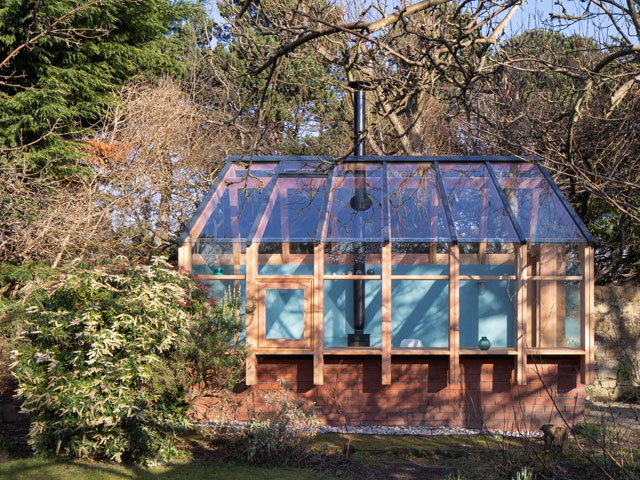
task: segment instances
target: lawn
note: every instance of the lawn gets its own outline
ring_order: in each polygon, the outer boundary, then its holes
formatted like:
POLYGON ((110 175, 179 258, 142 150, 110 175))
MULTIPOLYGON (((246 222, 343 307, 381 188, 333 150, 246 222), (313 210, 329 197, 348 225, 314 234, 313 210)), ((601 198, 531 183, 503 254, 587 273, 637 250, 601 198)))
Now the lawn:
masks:
POLYGON ((48 461, 37 458, 29 458, 0 463, 0 480, 150 480, 198 480, 202 479, 221 480, 279 480, 315 480, 326 479, 328 475, 313 472, 308 470, 291 468, 264 468, 231 463, 220 463, 214 460, 199 460, 146 470, 135 466, 124 466, 111 464, 82 461, 67 462, 61 461, 48 461))
MULTIPOLYGON (((626 474, 614 466, 582 433, 578 434, 581 443, 587 447, 585 452, 579 449, 574 440, 569 441, 564 452, 545 453, 541 438, 528 440, 486 435, 419 436, 373 435, 351 435, 349 449, 345 448, 345 437, 337 434, 318 435, 312 444, 312 454, 300 463, 302 468, 271 468, 231 462, 226 464, 219 461, 231 458, 220 447, 209 442, 206 437, 195 432, 184 439, 184 448, 192 453, 193 460, 145 470, 139 466, 81 461, 48 461, 34 457, 0 462, 0 480, 103 480, 171 480, 175 479, 194 480, 204 479, 309 480, 333 478, 379 480, 412 480, 430 478, 453 480, 511 480, 525 467, 537 478, 579 478, 583 480, 592 480, 604 478, 601 468, 609 463, 607 470, 614 472, 614 478, 640 478, 640 443, 635 435, 611 447, 624 462, 626 474)), ((599 432, 596 423, 582 426, 581 430, 597 437, 599 432)))

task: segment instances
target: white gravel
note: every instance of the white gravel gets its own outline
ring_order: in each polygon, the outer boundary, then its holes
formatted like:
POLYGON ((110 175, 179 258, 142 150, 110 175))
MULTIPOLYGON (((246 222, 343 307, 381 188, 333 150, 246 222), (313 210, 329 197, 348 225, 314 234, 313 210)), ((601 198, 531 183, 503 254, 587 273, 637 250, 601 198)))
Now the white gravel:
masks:
MULTIPOLYGON (((493 435, 509 437, 542 437, 543 433, 539 431, 511 431, 454 427, 405 426, 362 425, 358 426, 353 425, 340 427, 324 426, 319 427, 319 433, 332 433, 353 434, 376 435, 398 435, 415 436, 438 435, 493 435)), ((248 427, 249 423, 245 422, 232 421, 224 424, 225 429, 240 429, 248 427)), ((223 426, 222 422, 212 421, 198 422, 200 426, 206 428, 214 428, 223 426)))

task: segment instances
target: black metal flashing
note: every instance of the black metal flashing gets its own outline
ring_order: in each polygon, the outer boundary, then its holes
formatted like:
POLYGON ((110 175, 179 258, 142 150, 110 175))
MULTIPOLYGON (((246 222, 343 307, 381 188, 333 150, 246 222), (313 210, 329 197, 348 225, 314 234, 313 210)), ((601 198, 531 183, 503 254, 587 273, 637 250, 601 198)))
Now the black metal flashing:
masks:
POLYGON ((232 162, 237 162, 241 161, 257 163, 269 163, 289 161, 290 162, 311 162, 316 161, 334 165, 338 165, 345 162, 349 163, 358 162, 362 163, 373 162, 432 162, 483 162, 487 161, 492 162, 510 162, 523 163, 529 161, 522 158, 513 156, 359 156, 338 157, 326 156, 283 156, 276 155, 272 156, 255 156, 251 157, 243 156, 232 156, 228 157, 227 161, 232 162))

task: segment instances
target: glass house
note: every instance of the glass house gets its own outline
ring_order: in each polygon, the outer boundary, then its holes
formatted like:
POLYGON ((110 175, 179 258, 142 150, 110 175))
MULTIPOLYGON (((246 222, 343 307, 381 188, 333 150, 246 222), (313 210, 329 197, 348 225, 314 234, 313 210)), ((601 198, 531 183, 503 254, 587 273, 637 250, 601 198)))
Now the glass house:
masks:
POLYGON ((511 356, 519 385, 527 383, 526 366, 538 356, 580 356, 582 383, 592 383, 594 372, 593 299, 594 293, 593 238, 547 172, 542 166, 514 157, 390 157, 360 156, 337 160, 327 157, 282 157, 230 158, 179 239, 179 267, 206 286, 213 297, 219 297, 228 289, 239 289, 246 312, 246 341, 252 349, 247 362, 247 385, 257 384, 257 362, 260 355, 312 355, 315 385, 323 384, 325 358, 329 355, 368 355, 380 357, 382 385, 391 384, 391 363, 393 355, 448 356, 450 384, 459 383, 460 357, 466 355, 511 356))

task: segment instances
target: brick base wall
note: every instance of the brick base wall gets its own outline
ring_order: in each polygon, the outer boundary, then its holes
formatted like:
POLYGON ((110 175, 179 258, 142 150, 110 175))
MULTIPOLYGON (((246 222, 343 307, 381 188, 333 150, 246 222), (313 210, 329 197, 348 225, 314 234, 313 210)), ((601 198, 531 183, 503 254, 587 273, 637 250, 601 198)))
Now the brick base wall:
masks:
MULTIPOLYGON (((506 430, 534 430, 546 423, 561 423, 558 409, 570 424, 583 418, 585 387, 580 383, 579 358, 548 357, 536 364, 530 359, 527 385, 519 386, 515 382, 514 357, 461 357, 461 384, 448 385, 448 357, 394 357, 392 363, 392 385, 382 385, 380 359, 376 357, 329 357, 325 358, 324 385, 313 386, 313 361, 311 357, 262 357, 258 367, 258 385, 238 392, 236 397, 245 402, 236 415, 238 420, 246 419, 252 409, 265 409, 264 404, 258 392, 283 388, 277 380, 284 380, 296 395, 317 405, 316 413, 322 422, 329 425, 407 425, 483 427, 506 430)), ((200 413, 210 417, 216 417, 215 409, 205 403, 200 404, 200 413)))

